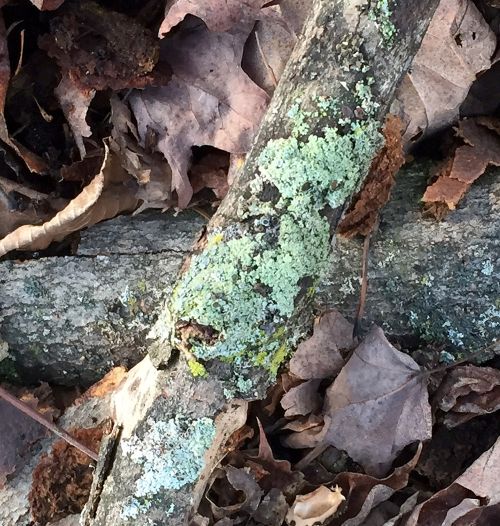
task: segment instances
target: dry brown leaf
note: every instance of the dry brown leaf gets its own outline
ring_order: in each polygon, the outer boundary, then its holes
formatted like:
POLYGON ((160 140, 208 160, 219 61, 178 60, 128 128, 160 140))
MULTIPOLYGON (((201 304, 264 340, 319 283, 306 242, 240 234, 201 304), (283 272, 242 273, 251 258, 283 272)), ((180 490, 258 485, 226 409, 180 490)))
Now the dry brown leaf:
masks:
POLYGON ((318 390, 321 380, 310 380, 290 389, 283 397, 281 401, 281 405, 285 411, 285 417, 290 417, 300 415, 306 415, 315 411, 320 408, 322 400, 318 392, 318 390))
POLYGON ((139 134, 143 144, 153 131, 157 137, 157 148, 166 158, 172 170, 172 187, 177 191, 180 208, 186 207, 192 197, 192 189, 187 174, 193 146, 209 145, 231 153, 245 153, 249 149, 268 102, 268 95, 249 79, 240 67, 244 44, 251 30, 251 26, 225 33, 212 33, 203 24, 185 28, 169 38, 162 48, 162 56, 172 67, 174 74, 172 80, 165 86, 158 88, 147 88, 140 92, 134 92, 129 99, 137 122, 139 134))
MULTIPOLYGON (((60 440, 55 443, 50 454, 44 454, 33 473, 32 485, 29 496, 32 516, 37 523, 45 524, 72 514, 81 512, 89 496, 93 477, 93 470, 87 455, 65 442, 60 440)), ((100 442, 107 426, 101 424, 97 427, 88 429, 75 429, 70 432, 75 438, 94 451, 98 451, 100 442)))
POLYGON ((64 2, 66 0, 30 0, 32 4, 40 10, 43 11, 50 11, 58 9, 64 2))
POLYGON ((100 172, 87 187, 61 211, 54 216, 51 220, 41 225, 25 225, 20 227, 0 240, 0 256, 14 250, 40 250, 49 246, 52 241, 60 240, 70 233, 109 218, 113 217, 121 212, 130 211, 136 208, 138 201, 130 190, 123 184, 124 171, 106 146, 106 155, 100 172))
POLYGON ((4 114, 4 110, 8 87, 11 74, 9 56, 7 42, 7 36, 3 16, 0 12, 0 139, 13 148, 16 153, 21 157, 30 171, 40 173, 46 173, 48 169, 47 164, 42 159, 10 137, 4 114))
POLYGON ((81 157, 81 159, 85 159, 86 151, 83 139, 85 137, 90 137, 92 133, 90 127, 86 121, 87 112, 96 92, 94 89, 82 87, 67 76, 63 76, 60 83, 54 91, 63 112, 69 124, 81 157))
MULTIPOLYGON (((485 516, 493 511, 485 508, 493 508, 500 503, 500 438, 496 443, 479 457, 471 466, 448 487, 438 492, 424 502, 416 506, 411 514, 403 524, 405 526, 442 526, 451 510, 458 508, 465 516, 469 515, 469 519, 474 520, 484 512, 485 516)), ((456 513, 452 512, 450 516, 456 515, 454 524, 471 525, 475 522, 459 522, 456 513)))
MULTIPOLYGON (((395 469, 391 475, 383 479, 379 479, 360 473, 341 473, 335 478, 334 483, 342 487, 347 500, 342 515, 341 521, 342 526, 359 526, 367 524, 366 520, 371 511, 377 506, 383 502, 387 501, 395 492, 407 486, 410 474, 417 464, 421 454, 422 448, 422 444, 420 443, 415 454, 412 459, 402 466, 395 469)), ((338 526, 335 523, 331 526, 338 526)))
POLYGON ((432 422, 431 409, 428 400, 426 377, 420 373, 420 368, 411 357, 395 349, 389 342, 380 328, 374 327, 357 348, 334 382, 327 390, 324 409, 325 427, 324 443, 346 451, 352 459, 361 464, 369 474, 380 476, 385 474, 400 451, 410 443, 426 440, 431 437, 432 422))
POLYGON ((269 0, 221 0, 167 0, 165 11, 165 17, 159 29, 159 36, 163 38, 172 28, 178 24, 189 14, 193 15, 203 20, 211 31, 219 32, 223 32, 241 24, 252 23, 259 18, 261 9, 269 0))
POLYGON ((351 348, 353 341, 353 326, 336 310, 324 312, 315 322, 313 336, 299 345, 289 364, 290 372, 301 379, 321 379, 331 377, 340 371, 344 363, 339 350, 351 348))
POLYGON ((488 367, 479 367, 472 365, 458 366, 450 371, 440 386, 435 396, 438 407, 445 412, 443 423, 450 428, 457 426, 477 416, 494 412, 500 409, 500 370, 488 367))
POLYGON ((321 525, 335 514, 345 498, 342 494, 342 490, 337 486, 332 490, 322 485, 312 492, 304 495, 298 495, 286 516, 286 520, 287 524, 297 526, 308 526, 321 525))
POLYGON ((349 238, 359 235, 368 235, 374 228, 378 218, 379 212, 388 201, 395 182, 395 176, 405 161, 402 138, 403 124, 400 118, 389 114, 386 119, 383 132, 385 140, 384 146, 373 161, 368 175, 362 189, 354 199, 354 204, 343 218, 338 227, 338 232, 345 237, 349 238))
POLYGON ((399 114, 407 127, 403 138, 405 142, 416 139, 451 124, 457 119, 460 107, 478 73, 489 68, 491 64, 491 58, 496 46, 496 38, 479 11, 471 0, 441 0, 427 31, 419 51, 413 61, 410 71, 404 79, 396 95, 397 104, 393 107, 400 107, 399 114))
MULTIPOLYGON (((172 206, 172 175, 170 167, 161 153, 148 151, 146 147, 142 147, 139 143, 139 138, 136 126, 133 122, 129 107, 115 95, 110 98, 111 108, 111 120, 113 127, 110 142, 110 147, 119 157, 123 168, 138 181, 139 187, 136 192, 136 196, 143 203, 135 213, 139 213, 148 208, 158 208, 165 209, 172 206)), ((145 142, 147 147, 150 141, 146 138, 145 142)))
POLYGON ((436 181, 427 188, 422 199, 426 203, 445 203, 449 209, 453 210, 474 181, 481 176, 489 165, 500 166, 500 136, 494 131, 498 125, 498 121, 493 118, 480 120, 470 119, 460 121, 456 133, 467 143, 455 149, 453 160, 446 161, 436 181))
POLYGON ((194 195, 205 188, 211 189, 217 198, 222 200, 229 190, 228 177, 229 161, 228 156, 225 152, 217 151, 211 151, 192 166, 189 172, 189 177, 193 190, 194 195))

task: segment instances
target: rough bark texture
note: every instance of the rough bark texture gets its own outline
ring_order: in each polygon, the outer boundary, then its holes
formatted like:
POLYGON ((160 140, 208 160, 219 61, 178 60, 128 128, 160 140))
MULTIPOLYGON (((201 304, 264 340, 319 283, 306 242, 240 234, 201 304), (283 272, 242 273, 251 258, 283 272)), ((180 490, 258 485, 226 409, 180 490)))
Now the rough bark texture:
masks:
POLYGON ((183 259, 189 251, 204 222, 198 215, 187 213, 179 217, 148 215, 144 217, 122 217, 93 227, 91 235, 84 231, 77 256, 47 258, 23 262, 5 261, 0 263, 0 340, 8 345, 9 358, 0 362, 0 374, 12 380, 17 371, 25 381, 43 380, 65 385, 88 385, 100 379, 114 364, 133 365, 146 355, 147 350, 146 337, 172 287, 183 259))
MULTIPOLYGON (((329 250, 330 231, 339 212, 369 168, 370 162, 380 145, 379 127, 400 78, 414 55, 437 1, 399 2, 394 6, 397 37, 388 42, 384 30, 369 18, 370 2, 317 0, 313 5, 302 37, 283 76, 254 147, 231 192, 210 225, 208 233, 179 278, 170 302, 156 327, 161 340, 153 357, 158 365, 172 361, 171 350, 179 347, 205 362, 209 376, 194 378, 183 358, 156 375, 156 382, 143 382, 154 398, 130 436, 120 443, 111 473, 104 487, 92 525, 186 525, 216 459, 213 453, 239 423, 236 416, 218 425, 217 420, 232 412, 225 401, 238 396, 259 396, 300 334, 308 317, 306 308, 329 250), (388 47, 381 53, 382 39, 388 47)), ((203 374, 203 364, 190 360, 192 373, 203 374)))
MULTIPOLYGON (((11 356, 24 381, 44 379, 57 383, 90 382, 100 378, 113 362, 134 363, 142 357, 146 347, 143 314, 140 308, 128 316, 129 310, 120 300, 124 290, 137 291, 137 283, 144 282, 147 286, 139 291, 149 304, 155 298, 166 297, 180 268, 183 256, 199 236, 203 221, 197 215, 185 213, 176 218, 170 215, 153 212, 135 217, 120 217, 95 226, 83 233, 77 256, 16 263, 2 263, 1 284, 1 338, 8 339, 11 356), (93 306, 94 320, 122 320, 111 324, 115 332, 99 339, 88 337, 89 329, 80 323, 72 324, 82 307, 78 298, 86 298, 86 303, 93 306), (25 283, 34 279, 45 285, 47 292, 57 292, 58 302, 48 297, 43 305, 45 318, 42 330, 33 331, 32 326, 38 326, 37 310, 26 305, 36 304, 36 298, 27 297, 25 283), (33 346, 49 351, 33 354, 26 352, 33 346), (60 336, 54 346, 53 334, 60 336)), ((382 212, 379 230, 372 240, 369 262, 369 290, 364 324, 378 323, 390 334, 408 341, 418 341, 420 337, 445 345, 445 350, 454 354, 485 346, 497 336, 500 325, 499 291, 500 197, 499 169, 493 169, 473 186, 457 210, 440 223, 424 217, 420 201, 429 176, 430 165, 416 164, 403 169, 399 176, 390 202, 382 212)), ((353 316, 359 299, 359 279, 362 249, 360 240, 338 239, 327 272, 320 282, 315 303, 318 309, 337 307, 348 317, 353 316)), ((155 320, 161 305, 155 305, 150 317, 155 320)))
MULTIPOLYGON (((425 216, 420 201, 428 180, 429 165, 417 164, 404 169, 399 175, 390 202, 383 210, 379 230, 371 242, 369 262, 369 286, 367 300, 365 325, 375 322, 390 333, 406 342, 444 344, 443 350, 459 358, 463 355, 486 347, 497 338, 500 330, 500 194, 499 169, 493 169, 472 187, 459 207, 441 222, 425 216)), ((321 285, 317 300, 323 307, 331 305, 341 309, 344 314, 354 313, 359 299, 359 279, 361 263, 362 242, 337 239, 330 270, 321 285)), ((487 354, 476 358, 482 360, 489 358, 487 354)))

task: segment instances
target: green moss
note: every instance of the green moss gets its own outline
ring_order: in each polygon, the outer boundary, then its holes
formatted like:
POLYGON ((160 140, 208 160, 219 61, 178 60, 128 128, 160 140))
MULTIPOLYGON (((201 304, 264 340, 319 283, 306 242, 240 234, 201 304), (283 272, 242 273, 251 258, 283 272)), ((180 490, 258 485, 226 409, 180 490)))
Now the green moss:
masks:
MULTIPOLYGON (((193 322, 210 327, 219 334, 215 341, 191 340, 191 352, 200 360, 218 359, 231 362, 241 374, 250 365, 264 367, 273 377, 299 336, 284 329, 295 312, 295 304, 306 283, 309 298, 316 287, 310 282, 318 278, 328 260, 330 240, 330 224, 324 213, 327 207, 336 208, 343 205, 356 189, 382 143, 378 122, 370 119, 350 123, 342 130, 331 127, 325 128, 321 135, 302 136, 308 132, 306 121, 311 115, 302 113, 296 105, 288 114, 294 126, 290 137, 269 141, 259 156, 257 173, 251 184, 252 197, 246 202, 242 222, 209 233, 205 250, 193 257, 189 269, 182 277, 173 293, 170 305, 169 320, 193 322), (271 185, 279 193, 278 198, 272 202, 258 198, 271 185)), ((317 112, 333 111, 335 104, 327 99, 320 99, 317 112)), ((177 344, 175 328, 171 327, 173 345, 177 344)), ((370 100, 368 91, 363 91, 365 102, 370 100)))
POLYGON ((6 358, 0 361, 0 381, 4 381, 12 383, 19 383, 20 379, 15 362, 10 358, 6 358))

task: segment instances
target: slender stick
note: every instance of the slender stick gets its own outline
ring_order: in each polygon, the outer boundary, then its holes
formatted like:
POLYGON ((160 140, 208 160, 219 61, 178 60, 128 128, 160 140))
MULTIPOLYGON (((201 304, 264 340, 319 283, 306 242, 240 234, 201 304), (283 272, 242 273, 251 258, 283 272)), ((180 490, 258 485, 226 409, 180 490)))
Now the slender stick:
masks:
POLYGON ((368 259, 370 243, 372 231, 365 236, 363 247, 361 279, 361 287, 359 303, 355 317, 353 332, 353 337, 355 338, 359 336, 360 330, 360 324, 364 314, 368 287, 368 259))
POLYGON ((42 415, 27 404, 8 392, 4 388, 0 387, 0 398, 1 398, 15 407, 19 410, 45 427, 64 440, 71 445, 75 447, 95 461, 98 461, 98 455, 93 451, 81 443, 61 428, 52 422, 51 422, 42 415))

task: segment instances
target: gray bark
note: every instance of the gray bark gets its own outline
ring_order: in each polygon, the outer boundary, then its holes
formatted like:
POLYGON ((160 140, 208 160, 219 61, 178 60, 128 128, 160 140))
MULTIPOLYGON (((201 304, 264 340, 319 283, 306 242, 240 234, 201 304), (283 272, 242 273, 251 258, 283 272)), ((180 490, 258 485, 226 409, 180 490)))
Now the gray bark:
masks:
MULTIPOLYGON (((121 217, 99 224, 83 232, 77 256, 63 258, 49 258, 21 263, 0 262, 0 338, 8 343, 11 359, 24 381, 45 380, 60 384, 89 383, 98 380, 113 365, 133 365, 145 355, 147 347, 148 320, 156 321, 163 300, 167 299, 183 259, 199 235, 204 222, 199 216, 188 212, 177 216, 153 212, 134 217, 121 217), (132 304, 144 302, 131 312, 126 296, 132 304), (42 294, 36 297, 37 285, 43 285, 42 294), (88 326, 80 322, 86 315, 88 326), (39 348, 48 352, 30 352, 39 348), (146 289, 137 285, 142 282, 147 285, 146 289), (146 315, 144 305, 151 309, 146 315)), ((439 222, 424 217, 420 200, 429 176, 430 165, 418 164, 402 169, 389 203, 382 212, 379 230, 372 240, 369 261, 369 287, 364 326, 376 323, 402 342, 419 343, 421 339, 444 344, 444 350, 457 356, 487 346, 498 334, 500 323, 500 281, 499 268, 500 218, 498 169, 493 169, 473 186, 458 209, 439 222)), ((347 318, 354 315, 359 297, 359 282, 362 241, 337 238, 329 267, 320 283, 316 303, 317 310, 336 306, 347 318)), ((3 374, 8 373, 7 360, 0 363, 3 374)))
POLYGON ((72 257, 53 257, 23 262, 5 261, 0 263, 0 340, 8 345, 8 357, 0 363, 0 373, 12 380, 17 373, 25 382, 43 380, 65 385, 88 385, 100 379, 114 365, 132 366, 145 356, 147 350, 146 337, 170 291, 183 259, 189 250, 204 222, 199 216, 193 213, 186 213, 181 216, 151 214, 135 217, 122 217, 97 225, 90 230, 82 233, 82 240, 77 255, 72 257))

